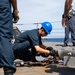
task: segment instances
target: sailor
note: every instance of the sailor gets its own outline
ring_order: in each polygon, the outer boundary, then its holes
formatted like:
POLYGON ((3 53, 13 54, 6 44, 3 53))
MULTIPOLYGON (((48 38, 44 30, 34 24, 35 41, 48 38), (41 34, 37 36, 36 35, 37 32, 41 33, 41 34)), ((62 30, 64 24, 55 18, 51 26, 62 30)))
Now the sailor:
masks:
POLYGON ((18 12, 17 4, 17 0, 0 0, 0 66, 2 66, 3 67, 4 75, 13 75, 14 72, 15 74, 16 69, 14 63, 14 56, 12 48, 12 44, 11 41, 12 37, 13 33, 12 35, 13 30, 13 26, 12 23, 13 25, 12 19, 14 19, 14 23, 17 23, 19 19, 18 12), (12 5, 13 12, 13 16, 12 18, 11 6, 12 5))
POLYGON ((67 46, 68 44, 69 38, 69 34, 71 31, 71 35, 73 46, 75 46, 75 10, 72 9, 73 4, 71 4, 71 5, 68 12, 67 16, 67 20, 65 26, 65 35, 64 42, 64 46, 67 46))
POLYGON ((36 61, 35 57, 38 53, 39 56, 39 54, 43 54, 48 55, 53 53, 53 49, 52 51, 53 48, 52 47, 48 47, 43 44, 41 38, 41 37, 46 36, 51 33, 52 29, 52 24, 49 22, 45 22, 41 23, 42 27, 40 29, 36 29, 28 30, 22 33, 17 37, 16 37, 14 46, 13 47, 14 52, 16 60, 17 58, 25 61, 30 61, 30 60, 34 62, 36 61))

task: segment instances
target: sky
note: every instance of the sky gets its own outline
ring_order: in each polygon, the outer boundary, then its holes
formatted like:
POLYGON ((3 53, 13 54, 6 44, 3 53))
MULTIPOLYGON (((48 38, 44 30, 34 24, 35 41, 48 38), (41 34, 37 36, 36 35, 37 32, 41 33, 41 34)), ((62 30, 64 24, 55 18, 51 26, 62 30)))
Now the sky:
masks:
MULTIPOLYGON (((59 35, 59 38, 61 35, 61 37, 65 37, 63 35, 65 34, 61 32, 64 32, 64 28, 63 30, 61 23, 62 15, 64 11, 64 6, 65 0, 16 0, 18 1, 17 5, 18 4, 19 15, 20 19, 17 24, 25 24, 23 25, 16 25, 20 28, 19 29, 23 30, 37 28, 37 25, 32 23, 40 23, 47 21, 51 22, 53 27, 52 35, 51 33, 49 37, 51 36, 52 37, 58 37, 58 36, 59 35), (58 35, 57 34, 58 33, 60 32, 60 35, 59 34, 58 35)), ((39 28, 41 25, 39 24, 39 28)), ((73 3, 75 3, 75 0, 74 1, 73 3)), ((72 7, 75 8, 75 6, 72 7)))

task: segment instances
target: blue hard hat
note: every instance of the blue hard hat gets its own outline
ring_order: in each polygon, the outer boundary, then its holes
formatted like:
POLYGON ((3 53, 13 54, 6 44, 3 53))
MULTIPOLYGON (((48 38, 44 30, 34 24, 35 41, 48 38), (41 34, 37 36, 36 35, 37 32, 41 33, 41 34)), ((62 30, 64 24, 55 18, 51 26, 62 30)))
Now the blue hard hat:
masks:
POLYGON ((49 22, 44 22, 40 24, 42 25, 42 26, 49 35, 52 30, 52 24, 49 22))

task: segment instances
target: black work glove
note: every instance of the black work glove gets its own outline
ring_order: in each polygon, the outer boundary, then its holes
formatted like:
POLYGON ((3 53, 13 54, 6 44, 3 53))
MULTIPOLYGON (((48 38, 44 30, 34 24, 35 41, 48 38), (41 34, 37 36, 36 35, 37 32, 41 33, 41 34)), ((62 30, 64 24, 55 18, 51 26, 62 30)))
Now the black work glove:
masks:
POLYGON ((48 57, 50 55, 48 54, 41 54, 42 57, 48 57))
POLYGON ((57 63, 58 63, 58 62, 60 58, 58 54, 58 51, 53 49, 52 47, 50 47, 46 48, 50 51, 50 54, 49 55, 53 56, 54 62, 57 63))
POLYGON ((60 58, 58 54, 58 51, 54 50, 53 49, 50 53, 50 55, 52 55, 55 63, 58 63, 60 58))
MULTIPOLYGON (((41 54, 42 57, 48 57, 50 55, 48 54, 41 54)), ((45 48, 50 51, 53 50, 53 49, 54 48, 50 47, 45 48)))
POLYGON ((51 47, 47 47, 47 51, 48 49, 50 51, 50 55, 55 56, 53 57, 58 56, 58 51, 55 50, 51 47))
POLYGON ((50 51, 50 50, 54 50, 52 49, 54 48, 50 47, 45 48, 50 51))
POLYGON ((53 49, 54 50, 50 50, 50 55, 54 56, 58 56, 58 51, 57 51, 53 49))
POLYGON ((53 56, 55 51, 55 49, 54 51, 52 47, 47 47, 46 49, 50 51, 50 54, 48 54, 53 56))

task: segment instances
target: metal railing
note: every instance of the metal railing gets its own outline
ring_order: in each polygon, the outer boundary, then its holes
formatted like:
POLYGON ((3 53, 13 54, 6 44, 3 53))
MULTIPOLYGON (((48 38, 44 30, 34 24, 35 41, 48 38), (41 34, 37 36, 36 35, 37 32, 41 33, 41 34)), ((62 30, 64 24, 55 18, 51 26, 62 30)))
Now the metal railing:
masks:
MULTIPOLYGON (((51 23, 53 27, 51 34, 50 34, 47 36, 43 38, 64 38, 64 33, 65 35, 64 30, 64 28, 62 28, 61 21, 53 21, 55 22, 51 22, 51 23)), ((27 30, 35 29, 36 28, 40 28, 41 27, 41 23, 24 23, 26 24, 22 23, 24 24, 15 24, 15 26, 16 26, 21 30, 19 31, 23 32, 27 30)))

